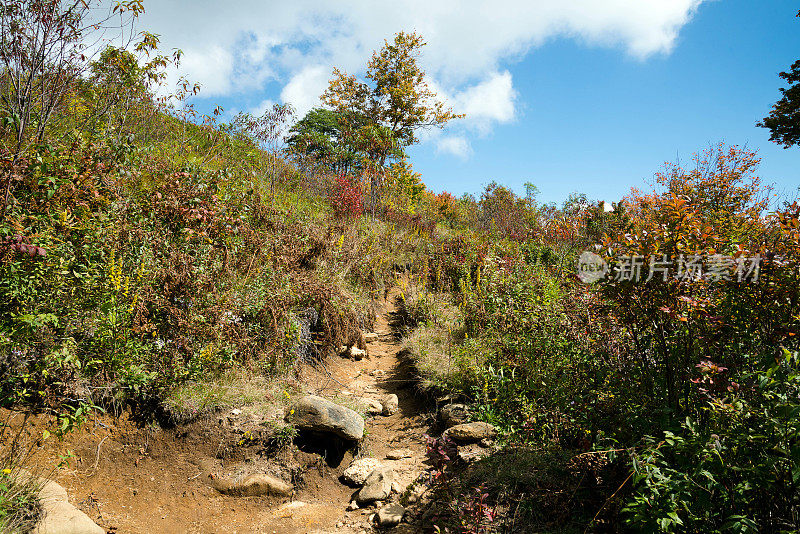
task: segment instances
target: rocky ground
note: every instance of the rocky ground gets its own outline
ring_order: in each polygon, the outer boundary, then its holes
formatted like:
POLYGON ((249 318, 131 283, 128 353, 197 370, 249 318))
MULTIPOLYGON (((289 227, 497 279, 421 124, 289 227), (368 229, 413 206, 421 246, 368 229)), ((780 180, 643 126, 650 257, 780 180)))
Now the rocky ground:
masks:
MULTIPOLYGON (((245 406, 171 430, 141 426, 126 418, 99 417, 57 444, 44 445, 39 463, 53 465, 60 460, 71 467, 48 474, 63 487, 48 486, 50 494, 59 494, 59 508, 70 512, 71 523, 58 524, 55 510, 39 532, 48 534, 109 533, 359 533, 392 528, 396 532, 418 532, 425 529, 417 519, 425 502, 430 469, 426 455, 426 435, 432 433, 432 407, 419 399, 410 363, 403 358, 392 322, 396 313, 395 294, 391 292, 377 318, 374 332, 366 334, 366 352, 347 349, 345 358, 330 358, 322 365, 304 367, 299 378, 307 395, 292 400, 290 413, 257 413, 245 406), (259 433, 286 416, 301 431, 291 446, 265 452, 259 433), (360 405, 367 414, 365 419, 344 405, 360 405), (87 516, 102 528, 97 530, 83 520, 87 516), (87 514, 75 520, 77 509, 87 514), (329 399, 350 401, 336 403, 329 399)), ((452 438, 475 443, 461 448, 465 460, 482 454, 494 436, 494 429, 482 423, 464 424, 469 420, 464 406, 450 405, 440 415, 452 438)), ((36 433, 36 418, 29 427, 36 433)))

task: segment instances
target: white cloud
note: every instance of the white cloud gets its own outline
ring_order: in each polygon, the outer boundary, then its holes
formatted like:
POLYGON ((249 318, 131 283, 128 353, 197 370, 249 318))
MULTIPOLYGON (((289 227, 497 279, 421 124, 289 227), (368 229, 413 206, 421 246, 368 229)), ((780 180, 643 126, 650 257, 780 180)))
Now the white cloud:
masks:
POLYGON ((467 139, 462 136, 447 136, 438 138, 437 142, 437 152, 451 154, 462 159, 467 159, 472 153, 471 147, 467 139))
POLYGON ((149 4, 141 22, 143 28, 161 35, 163 48, 182 48, 185 53, 181 71, 191 80, 201 83, 203 97, 254 93, 263 98, 279 95, 265 92, 272 81, 280 85, 280 99, 294 104, 300 112, 315 106, 334 66, 357 74, 364 66, 372 51, 400 30, 417 30, 429 42, 423 53, 423 66, 452 104, 470 115, 464 126, 485 134, 494 124, 510 122, 518 113, 511 75, 503 66, 553 38, 573 38, 589 46, 615 47, 638 59, 672 51, 680 31, 704 0, 456 0, 397 0, 393 2, 302 0, 287 2, 241 0, 228 10, 211 0, 195 0, 189 4, 175 0, 160 0, 149 4))
POLYGON ((273 107, 275 103, 272 99, 265 99, 259 104, 250 110, 250 114, 256 117, 263 116, 267 110, 273 107))
MULTIPOLYGON (((192 83, 200 83, 203 96, 216 96, 228 94, 233 90, 233 57, 231 52, 218 45, 201 50, 192 50, 184 54, 181 60, 181 68, 179 73, 192 83)), ((176 81, 178 72, 169 77, 172 82, 176 81)))
POLYGON ((479 131, 485 133, 490 129, 493 123, 509 123, 515 118, 516 114, 515 102, 517 97, 510 72, 505 71, 501 73, 493 73, 485 80, 475 85, 471 86, 449 98, 456 112, 466 114, 465 120, 467 125, 473 127, 479 131))
POLYGON ((331 73, 330 69, 319 65, 306 67, 292 77, 282 90, 280 96, 283 102, 291 103, 295 108, 298 117, 302 117, 311 109, 320 105, 319 97, 328 86, 328 80, 331 73))

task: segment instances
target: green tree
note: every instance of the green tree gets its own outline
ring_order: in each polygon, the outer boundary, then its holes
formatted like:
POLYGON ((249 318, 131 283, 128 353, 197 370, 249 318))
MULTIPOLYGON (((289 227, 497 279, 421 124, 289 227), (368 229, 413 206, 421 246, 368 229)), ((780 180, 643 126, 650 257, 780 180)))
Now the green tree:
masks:
POLYGON ((422 49, 426 44, 422 37, 415 32, 409 33, 399 32, 390 44, 387 40, 381 50, 374 53, 367 67, 366 82, 359 81, 356 77, 336 69, 322 100, 327 106, 350 117, 364 116, 370 119, 371 125, 349 128, 354 133, 358 132, 362 139, 366 138, 374 149, 371 154, 378 165, 383 166, 395 150, 418 143, 417 130, 432 127, 442 128, 449 120, 464 117, 455 113, 438 99, 427 83, 425 73, 417 63, 422 49))
MULTIPOLYGON (((770 130, 770 141, 780 144, 785 148, 800 144, 800 60, 793 63, 788 72, 782 72, 778 75, 790 84, 788 88, 780 88, 782 98, 774 105, 768 116, 756 124, 770 130)), ((796 16, 800 17, 800 11, 796 16)))
POLYGON ((366 125, 368 121, 363 115, 346 119, 341 112, 323 108, 315 108, 310 111, 290 129, 290 135, 287 142, 294 155, 305 159, 312 164, 326 169, 336 174, 349 173, 359 168, 359 158, 355 148, 348 138, 347 129, 349 124, 366 125))
POLYGON ((86 125, 87 130, 98 131, 104 128, 115 130, 117 142, 126 134, 131 115, 135 113, 137 107, 152 109, 152 95, 150 91, 151 75, 155 66, 148 64, 140 66, 136 55, 127 50, 108 46, 90 66, 91 76, 85 86, 86 99, 92 102, 90 115, 86 125))
POLYGON ((387 162, 400 159, 405 155, 404 148, 419 142, 416 133, 419 129, 445 126, 450 120, 463 117, 445 105, 429 87, 425 74, 418 63, 422 47, 426 44, 422 37, 415 32, 409 33, 399 32, 392 42, 386 41, 380 50, 374 52, 367 66, 366 83, 335 68, 327 90, 322 96, 323 103, 346 119, 344 126, 345 142, 350 143, 363 158, 363 173, 369 174, 371 208, 374 213, 379 201, 379 192, 385 183, 387 162), (361 118, 369 119, 365 125, 361 118))
POLYGON ((426 188, 424 183, 421 180, 421 175, 413 170, 413 165, 404 157, 391 165, 387 174, 387 180, 389 183, 389 188, 394 198, 389 201, 391 208, 398 209, 410 214, 415 214, 418 205, 422 195, 426 188))
MULTIPOLYGON (((98 59, 90 64, 93 82, 119 91, 144 88, 146 84, 144 69, 139 66, 135 55, 129 51, 111 46, 107 46, 101 53, 98 59)), ((119 99, 124 95, 116 95, 119 99)))

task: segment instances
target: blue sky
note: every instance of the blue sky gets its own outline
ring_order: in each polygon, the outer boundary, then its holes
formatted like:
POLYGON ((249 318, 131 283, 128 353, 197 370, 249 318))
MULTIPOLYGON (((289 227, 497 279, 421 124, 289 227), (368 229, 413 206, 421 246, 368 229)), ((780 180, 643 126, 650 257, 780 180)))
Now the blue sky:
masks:
POLYGON ((335 65, 358 74, 373 49, 399 29, 417 29, 430 41, 423 59, 434 84, 457 110, 469 113, 467 121, 432 135, 410 151, 413 164, 431 190, 476 193, 493 180, 524 193, 524 182, 534 182, 544 202, 560 202, 575 190, 597 199, 617 200, 633 186, 644 187, 664 161, 689 160, 693 153, 719 141, 756 148, 762 159, 761 178, 793 193, 800 185, 800 148, 785 150, 768 141, 768 131, 754 126, 778 98, 782 81, 776 75, 800 57, 800 4, 789 0, 746 2, 742 0, 530 0, 526 2, 419 2, 412 0, 390 3, 348 2, 332 4, 310 0, 287 6, 276 1, 236 6, 245 13, 224 14, 204 4, 172 1, 150 5, 143 25, 161 34, 163 44, 187 51, 182 73, 204 84, 197 106, 205 111, 220 103, 229 111, 256 110, 274 101, 290 101, 303 111, 312 106, 335 65), (175 24, 175 14, 191 4, 194 14, 183 24, 175 24), (201 26, 204 14, 214 21, 205 35, 201 26))
POLYGON ((540 198, 546 202, 563 200, 572 190, 585 193, 592 198, 617 200, 633 186, 645 187, 663 161, 688 161, 693 153, 719 141, 756 148, 762 158, 761 179, 793 191, 800 185, 800 147, 785 150, 768 141, 768 130, 754 126, 778 98, 782 80, 776 75, 800 57, 800 19, 793 18, 800 6, 791 1, 747 2, 743 0, 725 0, 701 5, 693 20, 682 29, 673 52, 640 60, 625 54, 623 50, 587 46, 574 40, 558 38, 507 67, 514 77, 521 110, 514 123, 496 126, 491 135, 473 141, 470 159, 461 160, 436 153, 432 146, 416 147, 412 152, 415 167, 433 189, 474 192, 493 179, 522 192, 525 181, 533 182, 540 190, 540 198))

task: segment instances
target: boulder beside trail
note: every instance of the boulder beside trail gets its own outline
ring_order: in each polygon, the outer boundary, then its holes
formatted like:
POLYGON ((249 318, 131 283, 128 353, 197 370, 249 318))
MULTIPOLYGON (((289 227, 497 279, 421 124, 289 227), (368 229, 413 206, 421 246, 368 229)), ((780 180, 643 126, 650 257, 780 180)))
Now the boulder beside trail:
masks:
POLYGON ((58 484, 52 481, 41 479, 42 486, 38 496, 43 513, 43 517, 34 529, 31 534, 105 534, 105 530, 96 524, 85 514, 69 503, 66 490, 58 484))
POLYGON ((459 424, 451 427, 443 433, 443 437, 447 437, 457 442, 468 443, 477 442, 486 439, 494 439, 497 435, 497 430, 493 425, 483 422, 473 422, 471 423, 459 424))
POLYGON ((457 456, 459 460, 466 463, 470 463, 484 458, 491 454, 491 449, 485 448, 478 444, 473 443, 461 446, 458 447, 458 452, 457 456))
POLYGON ((315 395, 308 395, 298 400, 285 415, 285 420, 300 429, 332 433, 346 440, 357 441, 363 439, 364 427, 364 420, 357 412, 315 395))

